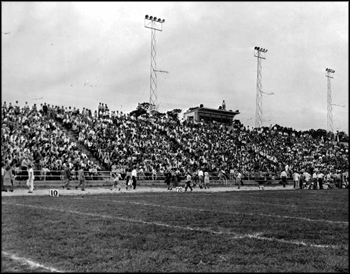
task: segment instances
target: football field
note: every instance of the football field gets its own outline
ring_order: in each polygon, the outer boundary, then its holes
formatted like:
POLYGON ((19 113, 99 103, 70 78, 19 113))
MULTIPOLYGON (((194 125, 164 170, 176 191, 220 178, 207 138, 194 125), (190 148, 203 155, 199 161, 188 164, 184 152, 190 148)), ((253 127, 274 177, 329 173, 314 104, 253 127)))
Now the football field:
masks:
POLYGON ((47 196, 2 196, 2 272, 179 272, 349 272, 349 208, 349 189, 325 190, 275 190, 267 191, 239 191, 211 192, 197 191, 181 193, 171 192, 107 193, 103 194, 47 196))

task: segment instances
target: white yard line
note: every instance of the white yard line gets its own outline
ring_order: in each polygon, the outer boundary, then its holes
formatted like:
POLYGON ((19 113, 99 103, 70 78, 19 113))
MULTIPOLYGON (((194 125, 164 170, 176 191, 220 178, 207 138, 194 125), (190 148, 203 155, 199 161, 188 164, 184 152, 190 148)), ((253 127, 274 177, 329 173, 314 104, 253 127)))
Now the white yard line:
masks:
POLYGON ((28 265, 35 270, 35 268, 42 268, 51 272, 64 272, 51 267, 48 267, 38 263, 26 258, 16 256, 15 254, 7 253, 9 252, 2 251, 2 254, 7 257, 11 258, 12 260, 19 261, 20 263, 28 265))
MULTIPOLYGON (((233 214, 237 215, 240 214, 254 216, 254 215, 258 215, 266 217, 281 218, 290 219, 294 219, 312 222, 322 222, 336 224, 343 224, 348 225, 348 222, 339 221, 335 221, 320 219, 313 219, 302 217, 286 216, 280 215, 276 215, 259 213, 237 212, 220 211, 214 210, 203 209, 186 207, 176 206, 172 206, 162 205, 150 203, 141 202, 112 200, 107 199, 95 198, 93 199, 104 201, 120 203, 127 203, 143 205, 147 206, 151 206, 167 208, 181 209, 185 210, 200 211, 205 212, 207 211, 216 213, 233 214)), ((76 199, 83 199, 81 198, 73 198, 76 199)), ((255 203, 251 203, 249 204, 253 204, 255 203)), ((256 204, 260 204, 262 203, 258 203, 256 204)), ((247 202, 242 202, 245 203, 247 202)))
POLYGON ((260 240, 269 241, 273 241, 287 244, 298 245, 320 248, 331 248, 335 249, 343 247, 343 248, 347 249, 347 246, 329 245, 323 245, 309 244, 304 242, 265 237, 259 236, 263 233, 245 234, 240 234, 232 232, 224 231, 215 231, 210 229, 204 228, 185 226, 172 225, 164 223, 158 222, 151 222, 135 219, 105 215, 94 213, 88 213, 77 211, 68 210, 48 207, 40 206, 28 205, 16 203, 15 204, 3 202, 1 203, 7 205, 20 206, 41 209, 54 211, 58 211, 66 213, 76 214, 90 216, 95 217, 99 217, 112 219, 116 219, 128 222, 140 223, 149 225, 153 225, 175 229, 187 230, 194 231, 205 232, 214 234, 219 235, 230 235, 234 239, 239 239, 250 238, 260 240))

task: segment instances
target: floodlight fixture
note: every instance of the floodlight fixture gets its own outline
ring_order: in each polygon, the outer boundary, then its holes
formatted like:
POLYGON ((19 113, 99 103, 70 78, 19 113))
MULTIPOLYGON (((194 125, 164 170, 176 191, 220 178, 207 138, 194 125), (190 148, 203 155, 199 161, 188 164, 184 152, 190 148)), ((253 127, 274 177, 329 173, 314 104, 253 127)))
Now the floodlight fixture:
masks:
POLYGON ((153 16, 150 16, 149 19, 152 20, 153 20, 153 16))
POLYGON ((148 15, 145 15, 145 19, 148 19, 148 15))

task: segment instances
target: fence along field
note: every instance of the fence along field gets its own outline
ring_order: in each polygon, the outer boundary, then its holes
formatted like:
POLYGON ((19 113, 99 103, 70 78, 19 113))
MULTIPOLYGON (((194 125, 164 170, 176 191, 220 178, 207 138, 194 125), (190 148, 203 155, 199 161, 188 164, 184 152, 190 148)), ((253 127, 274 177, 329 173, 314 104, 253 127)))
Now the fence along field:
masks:
POLYGON ((172 271, 183 272, 280 272, 284 271, 299 272, 349 272, 348 247, 349 243, 348 210, 348 189, 333 190, 287 191, 280 190, 215 193, 196 192, 188 193, 165 193, 112 194, 84 196, 34 197, 2 197, 2 271, 39 272, 55 271, 94 272, 168 272, 172 271))

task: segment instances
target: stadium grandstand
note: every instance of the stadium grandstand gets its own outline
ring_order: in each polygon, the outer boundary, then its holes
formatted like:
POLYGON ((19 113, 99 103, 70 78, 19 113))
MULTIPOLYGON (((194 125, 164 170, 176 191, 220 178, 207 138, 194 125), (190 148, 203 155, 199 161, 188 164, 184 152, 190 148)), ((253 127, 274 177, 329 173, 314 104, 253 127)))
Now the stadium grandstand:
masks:
POLYGON ((141 180, 164 179, 164 174, 170 170, 175 170, 184 177, 187 171, 195 175, 199 169, 209 172, 210 176, 216 177, 225 172, 230 180, 234 178, 239 171, 245 178, 268 178, 277 179, 284 169, 290 178, 293 173, 308 171, 311 175, 316 170, 321 171, 335 181, 339 178, 347 178, 349 169, 348 138, 346 134, 340 135, 330 134, 323 130, 299 131, 277 125, 268 127, 256 128, 248 128, 238 120, 232 120, 240 111, 213 110, 202 106, 190 109, 184 116, 188 118, 192 112, 200 113, 209 112, 209 119, 179 119, 176 115, 156 114, 151 115, 147 112, 137 115, 109 110, 107 104, 100 103, 95 111, 45 104, 19 107, 18 102, 14 104, 3 102, 1 110, 1 147, 2 167, 8 165, 12 166, 16 180, 26 180, 28 163, 34 164, 35 180, 60 180, 65 164, 74 172, 83 166, 89 180, 98 179, 100 174, 107 173, 114 169, 120 169, 124 178, 127 169, 136 167, 141 180), (227 116, 218 121, 214 116, 219 114, 227 116))

